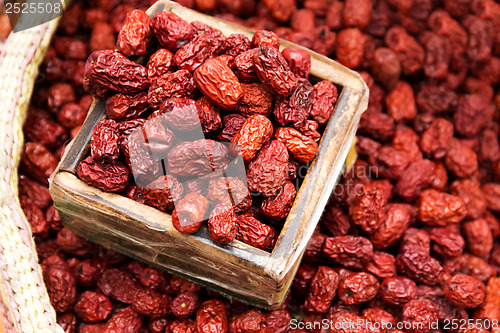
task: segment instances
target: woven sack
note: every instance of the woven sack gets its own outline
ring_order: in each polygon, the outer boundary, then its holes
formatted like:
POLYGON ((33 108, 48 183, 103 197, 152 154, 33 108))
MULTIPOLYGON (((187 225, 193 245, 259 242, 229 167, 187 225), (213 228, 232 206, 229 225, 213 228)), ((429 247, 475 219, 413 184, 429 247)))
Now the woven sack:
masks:
POLYGON ((49 45, 51 37, 56 29, 58 19, 31 29, 10 34, 0 53, 0 222, 0 312, 4 321, 0 321, 0 332, 46 333, 53 332, 63 333, 64 332, 56 322, 56 314, 51 305, 43 280, 36 250, 30 227, 22 210, 18 198, 18 168, 23 141, 23 125, 39 66, 49 45))

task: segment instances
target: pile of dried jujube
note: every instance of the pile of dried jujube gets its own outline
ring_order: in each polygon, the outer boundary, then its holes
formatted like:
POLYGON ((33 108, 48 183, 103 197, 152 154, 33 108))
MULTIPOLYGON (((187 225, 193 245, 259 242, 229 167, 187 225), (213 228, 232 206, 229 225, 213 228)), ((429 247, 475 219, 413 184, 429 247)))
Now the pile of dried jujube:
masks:
POLYGON ((423 323, 404 330, 411 333, 447 330, 467 332, 497 331, 500 317, 500 280, 496 276, 500 266, 500 226, 497 215, 500 211, 499 83, 500 79, 500 5, 492 0, 345 0, 183 0, 182 4, 255 28, 275 31, 279 36, 311 48, 361 72, 371 90, 369 108, 361 119, 357 148, 360 155, 353 169, 342 177, 305 255, 286 302, 280 310, 268 312, 231 301, 189 282, 169 275, 83 240, 61 225, 47 189, 47 178, 55 168, 65 142, 79 130, 92 99, 82 88, 85 60, 95 50, 113 49, 127 12, 151 4, 147 1, 94 1, 79 4, 63 19, 41 70, 27 120, 19 186, 20 200, 33 229, 48 291, 60 323, 67 332, 288 332, 291 317, 302 319, 305 326, 295 332, 387 332, 384 328, 348 326, 354 321, 363 319, 365 323, 423 323), (323 318, 331 320, 326 329, 317 328, 323 318), (438 322, 441 328, 429 328, 428 324, 438 322))
POLYGON ((242 34, 225 35, 219 30, 199 21, 189 22, 172 12, 160 12, 151 19, 144 11, 137 9, 128 13, 117 40, 117 50, 94 51, 87 60, 84 73, 84 88, 97 97, 106 99, 106 118, 94 127, 90 144, 90 155, 78 165, 77 174, 85 182, 108 192, 119 192, 132 199, 163 211, 172 212, 172 224, 180 233, 196 233, 206 219, 210 237, 219 246, 237 239, 260 249, 272 249, 283 221, 289 213, 295 198, 299 164, 310 163, 316 155, 320 137, 319 126, 327 123, 334 109, 338 94, 336 86, 329 81, 321 81, 312 86, 308 80, 311 64, 310 54, 299 48, 289 48, 279 51, 280 41, 274 31, 258 30, 251 40, 242 34), (156 41, 159 45, 144 67, 128 58, 146 55, 149 45, 156 41), (242 178, 226 176, 228 165, 238 155, 240 159, 242 178), (230 141, 227 145, 219 141, 230 141))

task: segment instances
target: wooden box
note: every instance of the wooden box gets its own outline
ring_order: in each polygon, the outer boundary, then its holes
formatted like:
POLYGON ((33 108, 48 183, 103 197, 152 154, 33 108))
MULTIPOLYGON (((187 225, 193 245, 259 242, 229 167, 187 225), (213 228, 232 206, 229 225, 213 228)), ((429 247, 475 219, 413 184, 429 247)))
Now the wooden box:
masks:
MULTIPOLYGON (((207 230, 203 228, 193 236, 180 233, 172 226, 171 215, 116 194, 103 192, 86 184, 75 176, 77 165, 88 153, 91 133, 94 126, 105 114, 103 100, 95 102, 80 132, 67 148, 65 154, 50 181, 50 189, 55 205, 59 211, 64 225, 86 238, 127 255, 146 262, 231 297, 237 298, 253 305, 273 310, 282 303, 290 286, 305 249, 340 174, 354 138, 362 112, 366 109, 368 101, 368 88, 358 74, 323 56, 309 50, 312 62, 311 75, 312 80, 329 80, 341 88, 337 105, 320 142, 317 156, 310 166, 274 249, 271 253, 260 250, 239 241, 223 246, 216 245, 209 239, 207 230)), ((147 11, 152 16, 161 11, 172 11, 188 21, 202 21, 221 30, 227 37, 232 33, 244 33, 251 39, 252 33, 249 29, 202 14, 168 1, 159 1, 147 11)), ((296 45, 282 40, 282 48, 296 45)))

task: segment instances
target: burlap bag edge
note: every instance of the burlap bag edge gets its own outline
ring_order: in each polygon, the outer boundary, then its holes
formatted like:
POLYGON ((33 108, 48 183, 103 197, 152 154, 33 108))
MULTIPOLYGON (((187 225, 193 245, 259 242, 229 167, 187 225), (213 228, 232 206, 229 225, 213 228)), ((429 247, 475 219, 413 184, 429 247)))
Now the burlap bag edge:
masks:
POLYGON ((35 245, 29 224, 19 204, 17 184, 18 168, 23 141, 22 129, 38 70, 57 25, 58 19, 31 29, 11 34, 3 47, 0 56, 0 126, 4 127, 0 129, 0 296, 3 303, 4 332, 64 332, 56 322, 56 314, 51 305, 41 272, 35 245))

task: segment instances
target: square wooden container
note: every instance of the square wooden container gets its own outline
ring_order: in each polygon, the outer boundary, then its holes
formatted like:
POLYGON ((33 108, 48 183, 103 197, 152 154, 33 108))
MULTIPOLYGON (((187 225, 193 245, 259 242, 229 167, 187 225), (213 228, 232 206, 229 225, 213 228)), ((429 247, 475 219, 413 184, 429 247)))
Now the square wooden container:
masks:
MULTIPOLYGON (((358 74, 323 56, 309 50, 312 59, 311 76, 313 80, 329 80, 341 88, 336 108, 324 132, 320 142, 317 156, 311 164, 273 251, 268 253, 236 240, 227 246, 216 245, 209 238, 207 230, 203 228, 193 236, 179 233, 171 224, 171 215, 114 193, 107 193, 86 184, 75 175, 78 164, 88 154, 91 134, 96 123, 105 116, 104 100, 95 101, 83 126, 76 138, 69 145, 57 169, 50 179, 50 189, 55 205, 59 211, 64 225, 82 236, 102 245, 153 265, 224 294, 267 309, 275 309, 283 302, 305 249, 342 170, 357 129, 360 117, 368 102, 368 88, 358 74)), ((233 33, 243 33, 251 39, 252 30, 211 17, 183 7, 170 1, 159 1, 149 9, 148 14, 152 16, 161 11, 171 11, 189 21, 201 21, 219 29, 227 36, 233 33)), ((282 40, 282 48, 296 45, 282 40)))

